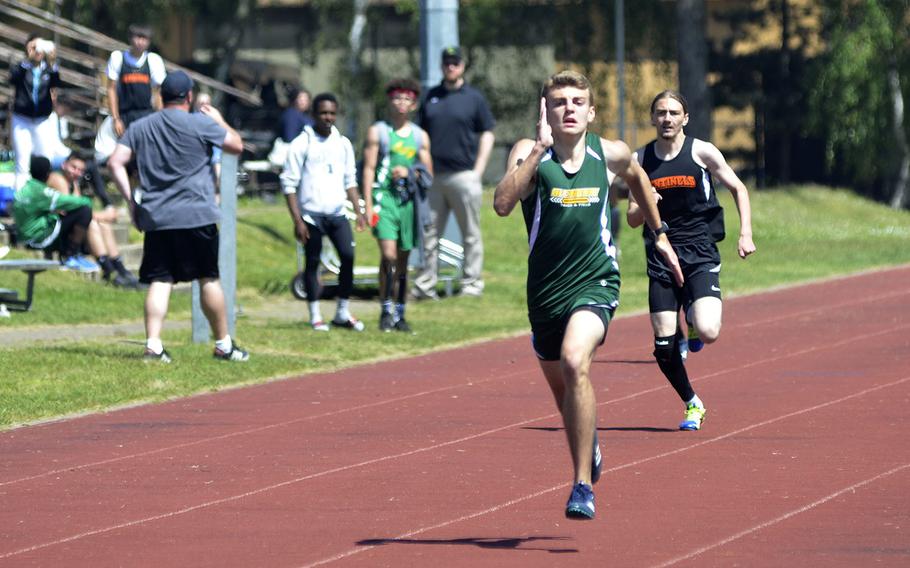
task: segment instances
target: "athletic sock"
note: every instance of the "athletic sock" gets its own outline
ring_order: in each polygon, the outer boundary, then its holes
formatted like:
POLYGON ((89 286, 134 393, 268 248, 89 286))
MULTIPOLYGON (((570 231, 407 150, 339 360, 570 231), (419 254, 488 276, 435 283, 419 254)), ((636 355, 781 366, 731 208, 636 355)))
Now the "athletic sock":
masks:
POLYGON ((704 408, 704 405, 700 398, 696 395, 695 394, 692 398, 687 401, 686 402, 687 407, 694 404, 694 405, 700 408, 704 408))
POLYGON ((664 337, 655 337, 655 348, 653 353, 661 370, 683 401, 691 400, 696 395, 690 383, 686 369, 679 351, 678 339, 676 334, 664 337))
POLYGON ((349 305, 349 299, 345 298, 339 298, 337 302, 337 308, 335 317, 335 321, 344 322, 349 321, 351 317, 348 307, 349 305))
POLYGON ((396 303, 395 307, 395 311, 396 319, 400 320, 404 317, 405 311, 405 304, 401 303, 396 303))
POLYGON ((308 303, 309 310, 310 316, 310 323, 313 324, 323 321, 318 300, 308 303))
POLYGON ((146 348, 150 351, 156 354, 159 354, 163 352, 163 344, 161 338, 148 338, 146 344, 146 348))
POLYGON ((382 302, 382 313, 387 313, 391 314, 394 313, 394 309, 393 302, 389 299, 387 299, 382 302))
POLYGON ((107 255, 104 255, 97 257, 98 263, 102 267, 103 278, 108 279, 112 273, 116 272, 116 267, 111 258, 107 255))
POLYGON ((229 334, 222 339, 215 341, 215 347, 223 353, 228 353, 232 350, 233 346, 232 340, 229 334))

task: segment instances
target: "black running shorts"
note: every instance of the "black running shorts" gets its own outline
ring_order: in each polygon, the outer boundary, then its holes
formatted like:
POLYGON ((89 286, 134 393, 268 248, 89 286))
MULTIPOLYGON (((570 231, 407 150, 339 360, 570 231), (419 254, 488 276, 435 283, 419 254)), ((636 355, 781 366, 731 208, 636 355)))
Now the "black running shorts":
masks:
POLYGON ((682 288, 655 278, 649 278, 649 311, 653 313, 669 311, 676 312, 682 307, 686 309, 696 300, 703 297, 711 297, 722 298, 719 282, 719 266, 717 271, 703 271, 688 276, 682 288))
POLYGON ((144 239, 143 258, 139 273, 140 282, 147 284, 153 282, 177 282, 190 281, 202 278, 219 278, 218 258, 219 252, 219 234, 216 224, 196 228, 153 231, 147 232, 144 239))
POLYGON ((565 331, 572 314, 582 310, 592 312, 600 318, 604 326, 604 334, 598 345, 602 345, 605 339, 610 321, 613 315, 613 309, 598 305, 582 305, 574 309, 566 316, 558 320, 546 323, 532 324, 532 346, 538 358, 544 361, 559 361, 561 356, 561 346, 565 335, 565 331))

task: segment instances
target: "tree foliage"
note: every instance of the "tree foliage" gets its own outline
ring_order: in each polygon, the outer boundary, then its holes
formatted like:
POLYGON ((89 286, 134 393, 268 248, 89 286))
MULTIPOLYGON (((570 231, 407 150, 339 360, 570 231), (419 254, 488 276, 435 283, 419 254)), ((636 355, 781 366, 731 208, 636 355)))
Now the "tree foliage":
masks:
MULTIPOLYGON (((820 62, 817 74, 809 90, 810 105, 809 130, 825 138, 825 164, 836 178, 858 185, 880 199, 890 197, 889 181, 894 180, 901 157, 895 151, 893 100, 888 82, 889 72, 896 71, 906 93, 908 45, 906 29, 910 6, 906 0, 863 0, 846 4, 829 0, 826 4, 830 32, 828 49, 820 62)), ((900 126, 906 134, 906 123, 900 126)))

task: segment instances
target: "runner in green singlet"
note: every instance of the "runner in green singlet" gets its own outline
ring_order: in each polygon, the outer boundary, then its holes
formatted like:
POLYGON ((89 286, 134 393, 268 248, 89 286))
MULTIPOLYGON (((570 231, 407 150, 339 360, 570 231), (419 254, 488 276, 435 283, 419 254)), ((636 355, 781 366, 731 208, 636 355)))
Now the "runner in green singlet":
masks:
POLYGON ((421 128, 409 120, 410 113, 415 110, 420 90, 419 83, 410 79, 393 79, 386 87, 389 104, 389 122, 379 121, 369 128, 365 147, 361 186, 367 216, 379 244, 381 256, 379 275, 382 307, 379 326, 382 331, 399 331, 411 333, 411 329, 404 316, 407 293, 407 273, 409 252, 417 245, 416 206, 414 196, 408 192, 408 180, 411 167, 419 160, 432 174, 432 161, 429 150, 429 138, 421 128))
POLYGON ((642 207, 647 225, 655 231, 656 246, 680 285, 684 279, 653 199, 647 177, 624 142, 604 139, 586 131, 595 114, 591 87, 587 78, 573 71, 563 71, 550 77, 543 86, 536 140, 519 140, 509 155, 507 172, 496 188, 493 205, 498 215, 507 217, 520 201, 529 237, 527 295, 533 347, 563 418, 574 466, 573 488, 564 513, 570 518, 587 519, 595 517, 593 486, 601 474, 601 454, 596 434, 595 399, 589 373, 595 350, 603 343, 618 297, 620 280, 610 226, 609 186, 615 175, 623 180, 642 207))

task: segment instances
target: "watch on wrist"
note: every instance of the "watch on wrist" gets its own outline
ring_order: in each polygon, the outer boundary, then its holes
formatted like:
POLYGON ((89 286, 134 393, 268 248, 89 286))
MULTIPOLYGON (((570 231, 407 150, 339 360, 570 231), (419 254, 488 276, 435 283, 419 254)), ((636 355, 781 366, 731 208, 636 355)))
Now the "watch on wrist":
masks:
POLYGON ((656 229, 652 229, 652 235, 656 238, 662 234, 668 233, 669 228, 668 224, 664 221, 662 221, 660 226, 656 229))

